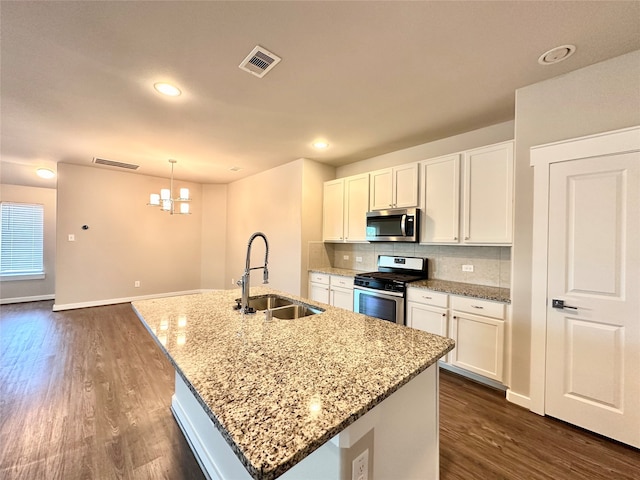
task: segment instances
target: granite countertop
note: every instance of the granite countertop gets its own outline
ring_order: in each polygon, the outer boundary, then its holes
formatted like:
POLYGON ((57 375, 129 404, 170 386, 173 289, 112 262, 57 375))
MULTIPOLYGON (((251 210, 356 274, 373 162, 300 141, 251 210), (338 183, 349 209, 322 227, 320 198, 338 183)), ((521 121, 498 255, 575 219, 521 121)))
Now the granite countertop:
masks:
POLYGON ((510 296, 510 289, 504 288, 464 283, 433 279, 413 282, 408 285, 412 287, 422 288, 445 293, 495 301, 508 304, 511 303, 510 296))
MULTIPOLYGON (((459 295, 495 301, 510 304, 510 289, 505 288, 442 280, 434 279, 429 279, 412 282, 408 285, 411 287, 423 288, 455 295, 459 295)), ((363 272, 352 270, 329 267, 309 268, 309 272, 325 273, 334 275, 353 276, 363 272)))
POLYGON ((309 269, 309 272, 323 273, 342 276, 353 277, 358 274, 364 272, 350 269, 337 268, 329 267, 321 267, 317 268, 309 269))
POLYGON ((133 308, 203 406, 206 412, 254 479, 270 480, 282 474, 340 432, 435 362, 455 346, 452 340, 262 287, 251 288, 251 296, 275 293, 326 309, 324 313, 300 319, 264 321, 264 313, 243 316, 232 308, 241 292, 237 289, 133 302, 133 308))

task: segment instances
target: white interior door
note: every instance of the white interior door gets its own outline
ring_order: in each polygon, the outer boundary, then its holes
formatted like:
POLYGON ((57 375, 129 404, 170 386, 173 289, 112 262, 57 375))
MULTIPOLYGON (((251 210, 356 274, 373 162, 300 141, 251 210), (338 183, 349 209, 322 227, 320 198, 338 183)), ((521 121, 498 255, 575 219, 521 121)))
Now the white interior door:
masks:
POLYGON ((545 413, 625 443, 640 448, 640 153, 634 152, 552 163, 549 172, 549 209, 547 305, 547 332, 545 413), (564 302, 564 309, 556 302, 555 309, 552 300, 564 302))

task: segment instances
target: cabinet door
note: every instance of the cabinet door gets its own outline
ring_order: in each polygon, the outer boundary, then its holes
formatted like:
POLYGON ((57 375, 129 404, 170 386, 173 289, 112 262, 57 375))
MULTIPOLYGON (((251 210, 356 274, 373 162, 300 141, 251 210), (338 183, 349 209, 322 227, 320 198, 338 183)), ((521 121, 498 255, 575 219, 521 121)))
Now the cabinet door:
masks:
POLYGON ((370 210, 383 210, 393 208, 393 169, 391 168, 370 172, 370 210))
POLYGON ((343 232, 344 228, 344 212, 343 208, 344 202, 344 179, 339 179, 324 183, 323 212, 323 241, 342 241, 344 236, 343 232))
POLYGON ((453 311, 450 329, 450 337, 456 342, 456 346, 449 354, 449 362, 459 367, 497 381, 502 382, 503 376, 503 355, 504 321, 457 311, 453 311))
POLYGON ((332 306, 342 308, 353 312, 353 289, 331 287, 330 296, 330 303, 332 306))
POLYGON ((424 161, 422 165, 423 179, 423 201, 422 205, 423 211, 421 231, 421 243, 459 243, 459 209, 460 187, 460 154, 424 161))
POLYGON ((512 243, 513 213, 513 142, 508 142, 466 152, 464 158, 464 243, 493 243, 508 244, 512 243))
POLYGON ((322 303, 329 304, 329 286, 325 284, 321 284, 310 282, 309 285, 309 295, 310 299, 322 303))
MULTIPOLYGON (((408 301, 406 304, 406 322, 407 326, 434 334, 444 336, 448 336, 448 311, 444 308, 435 307, 415 302, 408 301)), ((448 355, 441 359, 446 362, 448 358, 448 355)))
POLYGON ((366 215, 369 205, 369 174, 365 174, 344 178, 345 199, 345 216, 344 235, 346 241, 353 242, 362 242, 366 241, 366 215))
POLYGON ((418 187, 419 177, 418 173, 419 165, 415 163, 393 168, 393 190, 394 208, 412 208, 418 206, 418 187))

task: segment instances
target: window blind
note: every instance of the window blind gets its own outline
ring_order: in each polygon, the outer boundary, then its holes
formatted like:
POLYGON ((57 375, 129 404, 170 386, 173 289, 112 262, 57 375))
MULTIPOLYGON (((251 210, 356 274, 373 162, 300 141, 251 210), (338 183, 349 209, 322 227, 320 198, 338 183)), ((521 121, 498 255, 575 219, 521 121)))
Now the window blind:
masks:
POLYGON ((44 273, 43 266, 43 205, 6 202, 1 202, 0 207, 1 231, 0 236, 0 275, 17 275, 40 274, 44 273))

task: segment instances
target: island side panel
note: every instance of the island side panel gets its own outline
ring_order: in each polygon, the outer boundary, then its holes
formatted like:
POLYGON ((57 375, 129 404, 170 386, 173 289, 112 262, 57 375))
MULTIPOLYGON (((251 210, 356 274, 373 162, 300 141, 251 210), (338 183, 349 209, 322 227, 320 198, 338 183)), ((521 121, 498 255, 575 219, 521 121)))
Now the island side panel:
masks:
POLYGON ((369 480, 407 479, 434 480, 439 479, 439 371, 436 363, 398 390, 338 435, 337 443, 341 448, 341 480, 352 480, 353 460, 366 450, 369 450, 368 475, 369 480))

